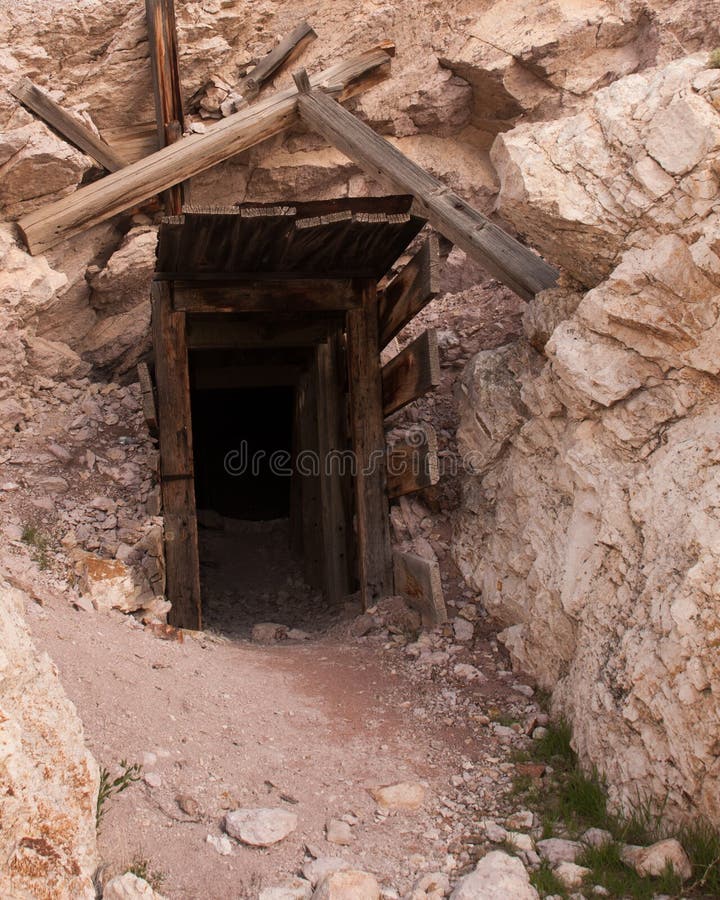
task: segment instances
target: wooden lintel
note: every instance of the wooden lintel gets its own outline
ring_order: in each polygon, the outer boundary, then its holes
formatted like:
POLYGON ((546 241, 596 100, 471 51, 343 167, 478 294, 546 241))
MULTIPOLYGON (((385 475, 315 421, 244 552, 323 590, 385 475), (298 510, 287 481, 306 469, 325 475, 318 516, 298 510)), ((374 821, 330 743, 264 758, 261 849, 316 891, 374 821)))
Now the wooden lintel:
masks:
POLYGON ((314 319, 298 320, 286 323, 275 320, 271 321, 237 321, 223 315, 215 315, 202 318, 188 317, 188 342, 190 347, 194 349, 225 348, 252 348, 303 347, 312 346, 324 341, 337 325, 337 320, 314 319))
POLYGON ((302 120, 363 169, 373 178, 413 196, 422 213, 434 227, 478 262, 494 277, 501 281, 525 299, 530 299, 537 293, 553 286, 557 282, 558 272, 538 256, 491 222, 438 180, 404 155, 400 150, 322 92, 312 90, 298 95, 298 106, 302 120))
POLYGON ((447 616, 438 563, 410 553, 394 551, 393 556, 395 591, 406 599, 408 603, 420 613, 424 627, 432 627, 447 621, 447 616))
POLYGON ((437 439, 434 429, 428 425, 413 428, 409 439, 396 443, 388 450, 387 467, 387 489, 389 498, 393 498, 415 492, 436 484, 439 479, 439 465, 437 449, 437 439))
MULTIPOLYGON (((182 136, 184 129, 184 118, 177 52, 177 35, 174 5, 174 0, 145 0, 149 50, 153 79, 158 140, 159 146, 168 146, 178 141, 182 136)), ((183 201, 183 189, 181 184, 170 186, 165 195, 166 209, 171 214, 180 214, 183 201)))
MULTIPOLYGON (((79 189, 67 197, 44 206, 22 217, 18 225, 31 254, 40 254, 64 240, 139 204, 143 201, 297 124, 297 90, 289 87, 215 124, 204 134, 188 136, 109 176, 79 189)), ((310 78, 314 87, 332 85, 341 100, 354 96, 386 77, 391 57, 386 45, 332 66, 310 78)))
POLYGON ((201 609, 195 496, 193 476, 193 456, 188 357, 184 314, 173 311, 169 285, 155 282, 151 285, 152 301, 152 332, 155 351, 159 422, 159 437, 167 583, 167 595, 172 605, 169 618, 172 625, 190 629, 201 629, 201 609))
POLYGON ((285 281, 255 281, 244 283, 213 283, 173 282, 175 309, 196 313, 229 312, 320 313, 330 311, 342 311, 354 308, 359 304, 358 295, 351 280, 319 279, 285 281))
POLYGON ((110 172, 115 172, 125 167, 125 160, 104 141, 52 99, 49 95, 27 78, 23 78, 17 84, 10 88, 10 93, 25 106, 37 115, 71 144, 85 153, 110 172))
POLYGON ((385 347, 415 315, 419 313, 440 291, 439 276, 439 255, 437 235, 431 234, 408 264, 395 276, 389 282, 379 294, 379 327, 381 347, 385 347))
POLYGON ((389 415, 422 396, 440 383, 441 376, 437 336, 435 329, 429 329, 424 332, 414 341, 389 361, 382 369, 383 399, 383 411, 385 416, 389 415))

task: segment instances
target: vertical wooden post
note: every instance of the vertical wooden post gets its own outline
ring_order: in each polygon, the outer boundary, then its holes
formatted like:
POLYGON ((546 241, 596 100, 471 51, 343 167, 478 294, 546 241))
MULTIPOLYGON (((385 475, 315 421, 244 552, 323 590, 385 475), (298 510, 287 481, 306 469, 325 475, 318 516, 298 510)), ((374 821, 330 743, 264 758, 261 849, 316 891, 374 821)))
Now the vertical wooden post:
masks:
POLYGON ((304 573, 306 582, 315 589, 324 587, 323 572, 323 550, 320 476, 318 466, 319 449, 318 444, 318 423, 317 356, 315 352, 310 368, 303 382, 299 405, 298 454, 295 461, 299 471, 300 486, 304 573))
POLYGON ((339 366, 339 335, 333 335, 326 343, 318 345, 316 366, 318 409, 318 450, 320 466, 320 492, 322 520, 324 579, 326 596, 331 601, 336 601, 349 593, 349 574, 347 536, 347 514, 343 486, 343 470, 346 460, 338 456, 336 452, 345 450, 345 442, 343 438, 341 416, 342 387, 339 366))
POLYGON ((363 282, 360 288, 362 295, 362 307, 347 312, 347 350, 350 400, 350 425, 357 470, 355 480, 356 514, 361 598, 366 609, 384 596, 392 593, 393 583, 386 481, 385 439, 383 425, 382 390, 378 329, 378 305, 377 288, 375 282, 363 282))
MULTIPOLYGON (((174 0, 145 0, 149 50, 152 70, 159 143, 161 147, 174 143, 181 138, 184 130, 184 118, 177 52, 177 36, 174 4, 174 0)), ((166 191, 166 210, 168 214, 175 215, 182 213, 183 189, 180 183, 166 191)))
POLYGON ((193 475, 193 458, 188 356, 184 313, 173 311, 171 289, 167 282, 154 282, 151 289, 152 301, 152 330, 155 353, 155 368, 158 398, 158 410, 167 584, 167 595, 172 605, 169 617, 173 625, 190 629, 201 629, 201 606, 195 498, 193 475))

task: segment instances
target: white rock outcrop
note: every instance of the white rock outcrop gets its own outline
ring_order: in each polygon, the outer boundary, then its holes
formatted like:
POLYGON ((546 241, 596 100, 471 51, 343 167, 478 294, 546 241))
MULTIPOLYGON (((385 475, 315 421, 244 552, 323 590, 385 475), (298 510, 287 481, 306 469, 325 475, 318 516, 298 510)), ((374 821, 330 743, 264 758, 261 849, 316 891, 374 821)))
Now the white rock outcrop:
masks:
POLYGON ((478 354, 467 367, 459 397, 461 411, 460 446, 472 464, 455 541, 455 556, 465 576, 482 593, 490 614, 507 628, 501 635, 516 664, 553 692, 554 709, 572 722, 575 746, 584 764, 597 766, 607 778, 613 801, 626 808, 648 795, 677 817, 700 813, 719 823, 720 764, 717 758, 720 670, 715 649, 720 633, 716 610, 720 568, 720 415, 720 202, 720 71, 706 68, 702 54, 625 78, 596 93, 587 110, 552 123, 526 124, 499 136, 492 152, 502 179, 499 206, 554 262, 562 264, 589 292, 563 286, 533 301, 524 319, 530 344, 522 342, 478 354))
POLYGON ((25 596, 0 579, 0 786, 0 897, 20 900, 51 897, 55 900, 94 900, 93 874, 97 865, 95 807, 99 776, 97 764, 85 748, 82 727, 75 709, 64 693, 55 668, 46 654, 37 653, 21 616, 25 596))

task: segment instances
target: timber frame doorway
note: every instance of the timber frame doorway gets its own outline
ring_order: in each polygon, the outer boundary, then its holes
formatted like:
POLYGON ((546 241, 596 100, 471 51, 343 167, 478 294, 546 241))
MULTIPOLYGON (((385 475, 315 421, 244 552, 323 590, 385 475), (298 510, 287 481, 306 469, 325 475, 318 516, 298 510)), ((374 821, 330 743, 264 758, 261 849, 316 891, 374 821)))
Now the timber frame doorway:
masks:
POLYGON ((431 238, 397 276, 386 275, 426 222, 410 212, 411 197, 384 197, 208 209, 186 208, 181 215, 165 217, 160 229, 156 275, 151 290, 168 599, 173 603, 169 621, 182 628, 199 629, 202 623, 191 408, 190 352, 202 351, 205 357, 234 351, 234 377, 259 386, 276 381, 279 367, 294 386, 293 441, 290 523, 293 545, 304 557, 306 580, 333 601, 353 591, 358 584, 365 608, 394 591, 388 515, 389 498, 432 484, 432 466, 388 477, 384 418, 437 383, 437 346, 428 332, 382 369, 379 352, 435 293, 437 244, 431 238))

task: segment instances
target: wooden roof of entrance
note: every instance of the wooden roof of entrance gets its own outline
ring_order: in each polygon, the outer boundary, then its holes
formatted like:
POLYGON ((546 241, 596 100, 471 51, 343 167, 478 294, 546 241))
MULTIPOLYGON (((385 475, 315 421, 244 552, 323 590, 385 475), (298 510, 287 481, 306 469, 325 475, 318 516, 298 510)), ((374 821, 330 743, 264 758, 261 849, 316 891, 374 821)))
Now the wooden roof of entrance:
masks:
POLYGON ((376 198, 348 198, 336 200, 273 204, 243 204, 227 208, 185 208, 181 215, 166 217, 160 227, 157 256, 156 279, 194 281, 257 279, 270 276, 275 280, 313 278, 354 278, 381 279, 424 226, 425 220, 410 213, 412 196, 391 196, 376 198))

